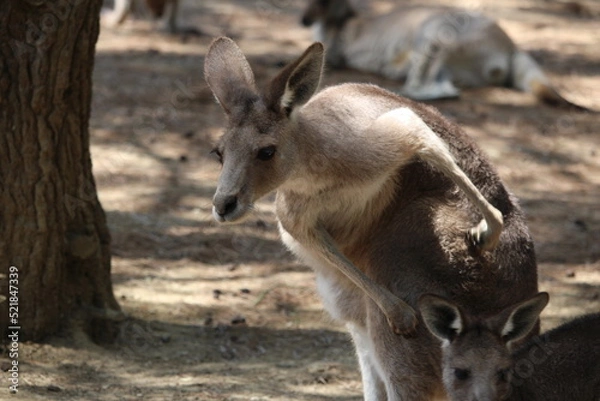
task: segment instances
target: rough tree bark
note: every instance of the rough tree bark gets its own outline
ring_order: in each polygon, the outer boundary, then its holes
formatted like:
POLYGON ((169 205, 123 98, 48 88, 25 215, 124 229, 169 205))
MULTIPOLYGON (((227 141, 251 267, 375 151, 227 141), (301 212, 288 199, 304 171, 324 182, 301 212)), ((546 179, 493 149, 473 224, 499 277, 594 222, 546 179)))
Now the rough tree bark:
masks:
POLYGON ((0 293, 0 327, 3 333, 16 322, 8 319, 8 305, 15 293, 8 293, 9 266, 18 269, 18 323, 20 327, 20 340, 38 340, 76 321, 95 341, 108 341, 114 332, 110 319, 120 317, 120 308, 114 297, 110 277, 110 238, 104 213, 97 197, 90 156, 88 127, 91 103, 92 76, 95 46, 99 30, 99 13, 102 0, 1 0, 0 5, 0 293))

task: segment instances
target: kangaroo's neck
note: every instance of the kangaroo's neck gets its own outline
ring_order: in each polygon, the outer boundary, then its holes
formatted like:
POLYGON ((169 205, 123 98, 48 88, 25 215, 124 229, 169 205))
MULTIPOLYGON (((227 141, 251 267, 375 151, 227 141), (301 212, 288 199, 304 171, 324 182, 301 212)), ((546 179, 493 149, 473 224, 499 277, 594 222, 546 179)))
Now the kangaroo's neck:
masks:
POLYGON ((292 116, 293 124, 292 133, 288 139, 293 159, 293 165, 285 183, 279 189, 313 197, 323 192, 330 192, 349 185, 360 186, 362 182, 371 182, 374 177, 382 172, 370 166, 368 142, 361 133, 372 121, 363 117, 352 111, 355 107, 334 107, 320 101, 317 105, 309 104, 292 116))
POLYGON ((339 182, 319 180, 312 176, 313 180, 304 180, 292 181, 286 186, 279 189, 277 193, 277 215, 284 228, 289 231, 305 230, 317 227, 324 229, 335 241, 341 251, 345 253, 368 240, 372 229, 376 226, 389 206, 393 201, 396 190, 396 183, 389 177, 381 176, 369 182, 365 182, 355 186, 349 186, 339 182))
POLYGON ((341 153, 341 149, 348 148, 347 144, 339 143, 331 137, 337 137, 330 132, 316 132, 308 129, 303 131, 295 146, 297 153, 297 160, 301 161, 295 167, 284 184, 278 188, 277 214, 286 230, 288 224, 299 224, 308 228, 318 225, 324 229, 333 237, 340 248, 351 247, 357 242, 367 238, 370 230, 381 218, 387 207, 392 203, 397 190, 396 171, 391 169, 368 177, 354 174, 358 168, 354 164, 361 165, 358 154, 355 159, 341 153))

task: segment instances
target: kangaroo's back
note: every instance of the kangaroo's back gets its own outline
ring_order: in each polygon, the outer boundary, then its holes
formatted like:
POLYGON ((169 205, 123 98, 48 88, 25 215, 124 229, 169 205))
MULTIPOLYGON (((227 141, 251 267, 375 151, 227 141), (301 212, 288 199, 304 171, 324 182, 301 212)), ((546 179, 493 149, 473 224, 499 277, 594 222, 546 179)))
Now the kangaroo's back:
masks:
MULTIPOLYGON (((534 248, 522 211, 513 195, 507 190, 491 164, 471 138, 432 107, 400 97, 375 86, 347 84, 339 87, 330 88, 315 96, 307 106, 323 111, 324 116, 331 114, 343 116, 328 130, 327 139, 339 137, 343 148, 332 151, 327 156, 353 160, 354 172, 371 178, 380 168, 371 160, 378 156, 368 153, 369 143, 379 140, 370 136, 368 126, 371 117, 394 109, 406 107, 414 111, 447 145, 456 162, 487 200, 502 213, 505 224, 497 249, 492 252, 482 252, 470 242, 465 233, 480 220, 479 211, 446 175, 421 159, 414 159, 396 170, 386 209, 374 216, 358 215, 355 221, 348 221, 337 215, 335 222, 348 230, 338 234, 338 243, 346 253, 355 253, 356 244, 367 244, 358 247, 363 257, 364 269, 379 282, 389 283, 389 277, 394 275, 389 269, 403 271, 394 283, 393 291, 406 297, 414 304, 421 293, 434 291, 472 305, 475 312, 497 310, 535 294, 537 290, 536 262, 534 248), (352 140, 354 146, 348 147, 350 131, 344 124, 356 125, 362 118, 365 133, 352 140), (358 103, 370 107, 354 108, 347 102, 342 104, 331 101, 341 91, 358 103), (509 288, 513 290, 499 292, 497 288, 509 288), (348 244, 343 240, 347 236, 353 239, 348 244), (371 171, 360 171, 370 165, 371 171)), ((342 174, 353 174, 341 163, 342 174)))
MULTIPOLYGON (((346 84, 323 90, 307 103, 305 112, 320 111, 320 116, 312 116, 322 128, 320 139, 328 141, 327 156, 333 166, 339 165, 336 182, 348 181, 352 175, 371 177, 380 176, 381 167, 373 159, 381 160, 386 156, 373 154, 373 143, 387 143, 369 130, 369 122, 373 116, 408 107, 446 144, 455 161, 486 199, 503 214, 504 228, 497 246, 492 252, 481 252, 465 233, 480 220, 480 212, 448 176, 418 156, 401 164, 374 198, 383 203, 360 208, 361 213, 348 213, 351 207, 337 204, 332 218, 321 220, 343 254, 378 284, 415 306, 420 295, 430 292, 450 297, 469 306, 473 312, 498 311, 509 305, 528 298, 537 292, 537 277, 534 247, 521 210, 515 198, 507 190, 492 165, 471 139, 458 127, 433 108, 395 95, 383 89, 368 85, 346 84), (326 124, 324 120, 333 115, 338 116, 333 123, 326 124), (342 97, 353 101, 334 102, 342 97), (352 160, 351 170, 344 161, 352 160), (351 127, 361 126, 361 130, 353 131, 351 127)), ((396 372, 395 383, 403 382, 404 392, 424 395, 442 381, 439 366, 439 350, 423 325, 417 327, 417 342, 405 342, 385 330, 377 329, 386 324, 376 305, 370 302, 340 276, 324 271, 318 273, 319 290, 330 313, 344 321, 371 328, 370 342, 386 356, 379 359, 385 372, 396 372), (424 370, 430 373, 416 381, 402 379, 402 375, 424 370)), ((357 206, 366 190, 361 187, 353 187, 351 201, 357 206)), ((366 342, 359 328, 350 331, 357 343, 366 342)), ((342 195, 337 191, 333 198, 339 199, 342 195)), ((311 131, 302 129, 304 135, 311 131)))
POLYGON ((537 277, 534 245, 526 224, 524 215, 515 198, 505 187, 492 165, 470 138, 456 125, 451 123, 436 110, 421 104, 413 104, 413 108, 431 129, 445 141, 459 166, 489 201, 503 214, 504 228, 497 247, 492 253, 483 253, 473 246, 463 233, 479 219, 477 210, 449 180, 429 165, 418 160, 405 167, 399 174, 398 195, 389 215, 383 219, 378 235, 381 241, 390 245, 385 247, 388 251, 373 253, 374 265, 402 264, 408 266, 408 274, 432 279, 416 281, 408 280, 397 283, 399 292, 411 294, 413 302, 423 293, 435 288, 436 293, 449 296, 458 301, 472 306, 474 312, 498 310, 509 304, 526 298, 537 292, 537 277), (407 229, 419 224, 423 228, 418 230, 407 229), (512 288, 511 292, 498 291, 498 288, 512 288), (421 244, 428 244, 425 257, 421 244))
POLYGON ((509 400, 561 400, 596 401, 600 400, 600 312, 575 319, 543 334, 531 340, 513 353, 513 360, 517 362, 514 373, 515 388, 515 396, 509 400), (534 374, 530 374, 530 367, 534 367, 534 374))

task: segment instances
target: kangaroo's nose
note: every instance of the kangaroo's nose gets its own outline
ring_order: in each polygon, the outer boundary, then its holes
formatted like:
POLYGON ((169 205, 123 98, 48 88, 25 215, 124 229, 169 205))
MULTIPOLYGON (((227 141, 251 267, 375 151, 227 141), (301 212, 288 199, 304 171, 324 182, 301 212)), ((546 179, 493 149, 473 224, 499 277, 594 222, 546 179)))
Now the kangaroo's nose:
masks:
POLYGON ((238 204, 238 200, 236 195, 229 195, 219 199, 215 199, 214 205, 215 209, 219 216, 223 217, 229 214, 235 210, 238 204))

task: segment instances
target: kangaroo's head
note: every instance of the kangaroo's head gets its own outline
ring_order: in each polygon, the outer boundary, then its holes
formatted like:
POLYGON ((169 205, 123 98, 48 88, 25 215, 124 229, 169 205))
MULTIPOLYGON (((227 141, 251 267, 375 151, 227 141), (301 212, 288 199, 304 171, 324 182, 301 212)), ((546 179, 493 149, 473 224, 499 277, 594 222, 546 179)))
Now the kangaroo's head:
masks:
POLYGON ((304 26, 309 27, 318 21, 328 27, 332 27, 339 28, 343 26, 346 21, 356 15, 356 11, 351 0, 310 0, 302 16, 301 22, 304 26))
POLYGON ((467 314, 458 306, 444 298, 428 294, 421 297, 419 301, 419 308, 425 323, 430 332, 442 341, 442 367, 444 384, 449 397, 454 401, 499 401, 505 399, 511 393, 511 386, 518 383, 511 383, 514 361, 511 356, 512 345, 527 335, 533 329, 541 312, 548 302, 548 293, 540 293, 535 296, 514 306, 508 308, 495 315, 485 318, 476 318, 467 314))
POLYGON ((279 187, 289 176, 297 162, 296 145, 294 134, 294 112, 311 98, 318 88, 322 73, 324 49, 320 43, 313 44, 295 61, 287 66, 261 91, 256 87, 252 70, 238 46, 229 38, 222 37, 215 40, 211 45, 205 60, 204 72, 207 83, 228 117, 227 128, 213 151, 222 163, 222 170, 213 200, 213 215, 218 222, 237 222, 247 215, 256 200, 279 187))

